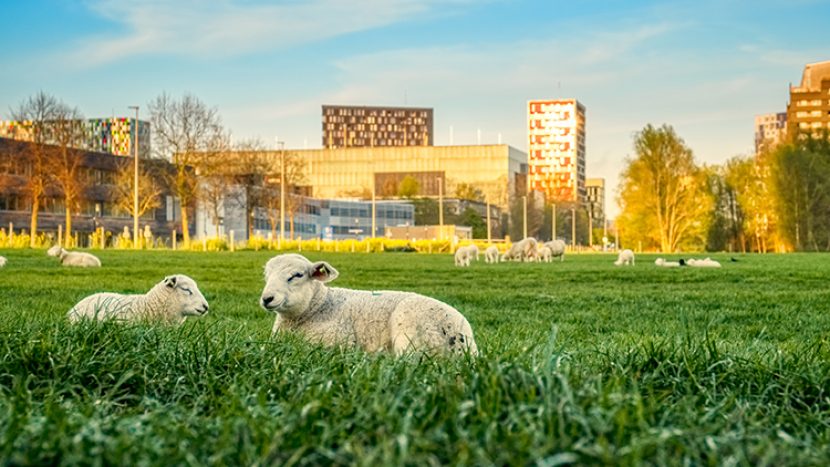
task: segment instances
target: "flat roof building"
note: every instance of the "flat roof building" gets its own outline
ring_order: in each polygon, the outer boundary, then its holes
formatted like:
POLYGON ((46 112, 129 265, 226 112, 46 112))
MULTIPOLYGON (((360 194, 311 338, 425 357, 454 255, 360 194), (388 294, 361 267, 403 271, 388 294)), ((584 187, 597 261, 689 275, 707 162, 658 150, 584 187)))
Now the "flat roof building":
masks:
MULTIPOLYGON (((84 119, 81 130, 82 136, 74 147, 84 150, 122 156, 133 156, 135 151, 134 147, 136 124, 135 118, 121 117, 114 117, 110 118, 104 118, 84 119)), ((33 141, 33 121, 0 121, 0 137, 21 141, 33 141)), ((141 158, 147 158, 151 153, 150 123, 139 119, 138 132, 139 154, 141 158)), ((46 144, 56 144, 56 139, 52 135, 47 121, 44 130, 46 144)))
POLYGON ((589 212, 594 222, 603 222, 605 218, 605 178, 588 178, 586 181, 586 199, 588 206, 589 212))
POLYGON ((755 117, 755 152, 756 156, 773 148, 784 141, 786 137, 787 115, 786 111, 778 113, 774 113, 759 115, 755 117))
POLYGON ((585 198, 586 156, 585 107, 575 99, 556 99, 552 100, 532 100, 528 102, 527 122, 528 126, 528 189, 543 192, 549 201, 570 201, 583 202, 585 198))
POLYGON ((375 147, 402 146, 433 146, 433 108, 396 107, 346 106, 322 105, 322 144, 324 148, 375 147))
POLYGON ((812 133, 821 130, 830 130, 830 61, 824 61, 805 65, 800 86, 790 86, 790 101, 787 108, 787 131, 789 135, 794 136, 798 133, 812 133))

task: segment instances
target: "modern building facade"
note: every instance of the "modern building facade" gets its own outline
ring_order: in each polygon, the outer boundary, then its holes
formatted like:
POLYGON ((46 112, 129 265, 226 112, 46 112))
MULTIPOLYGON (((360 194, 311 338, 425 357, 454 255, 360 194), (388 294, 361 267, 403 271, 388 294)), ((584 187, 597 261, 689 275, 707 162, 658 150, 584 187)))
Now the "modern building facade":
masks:
MULTIPOLYGON (((409 196, 437 198, 442 197, 453 197, 462 184, 470 185, 481 192, 485 201, 498 206, 506 210, 511 199, 516 196, 517 182, 522 183, 522 168, 527 160, 527 154, 507 145, 477 145, 467 146, 374 147, 303 150, 286 150, 288 157, 295 157, 304 161, 304 177, 313 197, 327 199, 370 199, 374 193, 375 197, 400 198, 409 196)), ((272 160, 280 160, 275 155, 272 160)), ((519 189, 524 192, 524 184, 519 189)))
POLYGON ((800 86, 790 86, 790 99, 787 109, 787 130, 789 135, 794 136, 798 133, 812 133, 822 130, 826 131, 830 130, 830 61, 825 61, 805 65, 800 86))
POLYGON ((323 135, 322 144, 324 148, 427 146, 433 146, 433 108, 397 107, 337 106, 329 105, 322 105, 322 125, 323 135))
POLYGON ((605 178, 588 178, 586 181, 586 199, 588 210, 595 224, 604 222, 605 218, 605 178))
POLYGON ((543 192, 549 201, 569 201, 584 202, 586 194, 585 187, 586 153, 585 107, 575 99, 556 99, 554 100, 532 100, 528 102, 527 122, 528 126, 528 189, 543 192))
POLYGON ((755 154, 757 156, 773 148, 785 140, 787 132, 787 113, 781 112, 755 116, 755 154))
MULTIPOLYGON (((133 156, 135 152, 134 144, 136 140, 136 122, 135 118, 117 117, 110 118, 100 118, 84 120, 80 131, 83 135, 77 148, 89 151, 122 156, 133 156)), ((0 121, 0 137, 23 141, 33 141, 33 121, 0 121)), ((139 119, 138 130, 138 142, 139 154, 141 158, 148 158, 151 153, 151 138, 150 123, 139 119)), ((56 143, 54 136, 50 134, 49 122, 43 132, 45 132, 45 143, 56 143)))

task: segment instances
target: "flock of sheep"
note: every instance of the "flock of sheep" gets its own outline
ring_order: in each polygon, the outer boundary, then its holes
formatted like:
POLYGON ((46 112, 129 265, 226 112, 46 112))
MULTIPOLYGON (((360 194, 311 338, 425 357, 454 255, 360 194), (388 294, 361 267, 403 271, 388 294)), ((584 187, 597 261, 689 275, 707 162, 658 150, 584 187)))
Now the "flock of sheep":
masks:
MULTIPOLYGON (((272 258, 265 264, 265 285, 258 302, 261 307, 276 314, 272 335, 284 329, 297 332, 314 341, 329 345, 351 345, 370 351, 389 351, 398 355, 414 351, 437 353, 468 353, 475 356, 478 351, 470 324, 462 314, 448 304, 416 293, 393 291, 368 291, 329 287, 325 284, 338 278, 339 272, 326 261, 311 262, 300 254, 282 254, 272 258)), ((84 298, 69 310, 67 317, 72 323, 84 319, 127 321, 146 320, 179 324, 189 317, 200 317, 208 313, 209 305, 195 281, 187 276, 178 274, 166 277, 144 294, 97 293, 84 298)), ((512 244, 502 255, 496 246, 490 246, 484 251, 486 263, 497 263, 501 261, 551 261, 557 257, 563 262, 566 244, 560 239, 542 243, 530 237, 512 244)), ((69 251, 55 245, 47 251, 48 256, 57 257, 64 266, 101 267, 100 259, 90 253, 69 251)), ((709 258, 673 261, 657 258, 654 265, 661 267, 721 267, 720 263, 709 258)), ((479 250, 474 244, 458 248, 454 255, 455 266, 466 267, 479 258, 479 250)), ((614 264, 618 266, 634 266, 636 257, 631 249, 621 250, 614 264)), ((0 268, 6 264, 6 259, 0 256, 0 268)))

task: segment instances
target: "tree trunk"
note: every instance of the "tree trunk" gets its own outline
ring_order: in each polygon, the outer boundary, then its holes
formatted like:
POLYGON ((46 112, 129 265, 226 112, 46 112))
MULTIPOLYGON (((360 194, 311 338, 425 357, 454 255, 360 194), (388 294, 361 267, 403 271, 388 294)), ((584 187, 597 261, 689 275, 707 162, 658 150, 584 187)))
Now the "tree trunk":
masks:
POLYGON ((64 237, 66 244, 66 248, 70 248, 69 239, 71 235, 72 223, 72 217, 69 200, 65 200, 66 205, 65 208, 65 225, 66 223, 65 232, 65 237, 64 237))
POLYGON ((35 249, 36 243, 36 238, 38 222, 39 204, 39 197, 33 197, 31 217, 30 230, 30 247, 35 249))
POLYGON ((183 243, 185 248, 189 248, 190 242, 190 237, 188 225, 188 217, 187 210, 186 206, 184 202, 182 202, 181 211, 181 217, 182 235, 183 243))

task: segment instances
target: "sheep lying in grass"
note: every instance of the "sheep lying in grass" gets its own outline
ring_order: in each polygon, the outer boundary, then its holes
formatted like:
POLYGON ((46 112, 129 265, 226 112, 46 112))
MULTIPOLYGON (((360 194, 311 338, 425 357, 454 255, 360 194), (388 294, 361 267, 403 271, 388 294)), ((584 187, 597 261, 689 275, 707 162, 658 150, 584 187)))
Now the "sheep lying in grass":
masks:
POLYGON ((629 249, 624 249, 619 252, 618 259, 613 263, 618 266, 623 265, 635 265, 635 257, 633 251, 629 249))
POLYGON ((655 261, 655 265, 659 267, 673 268, 678 267, 685 265, 682 261, 667 261, 662 258, 657 258, 655 261))
POLYGON ((59 257, 62 249, 63 248, 59 245, 54 245, 48 249, 46 253, 48 256, 55 257, 59 257))
POLYGON ((693 267, 701 267, 716 268, 720 268, 721 264, 717 261, 707 257, 708 258, 702 259, 690 259, 685 261, 686 265, 693 267))
POLYGON ((338 277, 338 271, 324 261, 312 262, 298 254, 284 254, 270 258, 265 267, 265 285, 259 304, 266 310, 277 314, 272 333, 284 330, 296 331, 311 340, 327 345, 355 345, 369 352, 390 351, 398 355, 411 351, 446 353, 468 352, 473 355, 478 353, 470 324, 456 309, 442 302, 416 293, 392 291, 364 291, 329 287, 324 284, 338 277))
POLYGON ((471 261, 476 256, 478 252, 478 248, 474 245, 469 245, 467 246, 459 247, 456 251, 454 255, 455 266, 466 267, 470 266, 471 261))
POLYGON ((564 260, 565 252, 566 248, 566 244, 563 240, 555 239, 543 244, 551 250, 552 258, 560 257, 560 262, 564 260))
POLYGON ((0 256, 0 267, 4 267, 6 265, 7 261, 8 260, 4 257, 0 256))
POLYGON ((101 261, 95 256, 89 253, 74 251, 68 251, 59 247, 58 255, 53 255, 48 252, 53 250, 51 249, 46 253, 52 256, 58 256, 62 265, 64 266, 83 267, 101 267, 101 261))
POLYGON ((115 293, 97 293, 83 299, 68 312, 68 319, 73 322, 85 319, 127 321, 150 320, 180 324, 189 316, 203 316, 208 312, 209 306, 194 280, 187 276, 178 274, 166 277, 145 294, 127 295, 115 293))
POLYGON ((485 256, 485 262, 488 263, 494 264, 499 262, 500 258, 498 247, 491 245, 486 249, 484 254, 485 256))
POLYGON ((532 237, 528 237, 512 244, 509 250, 502 255, 502 261, 516 260, 523 261, 533 261, 536 257, 537 247, 538 243, 536 239, 532 237))

